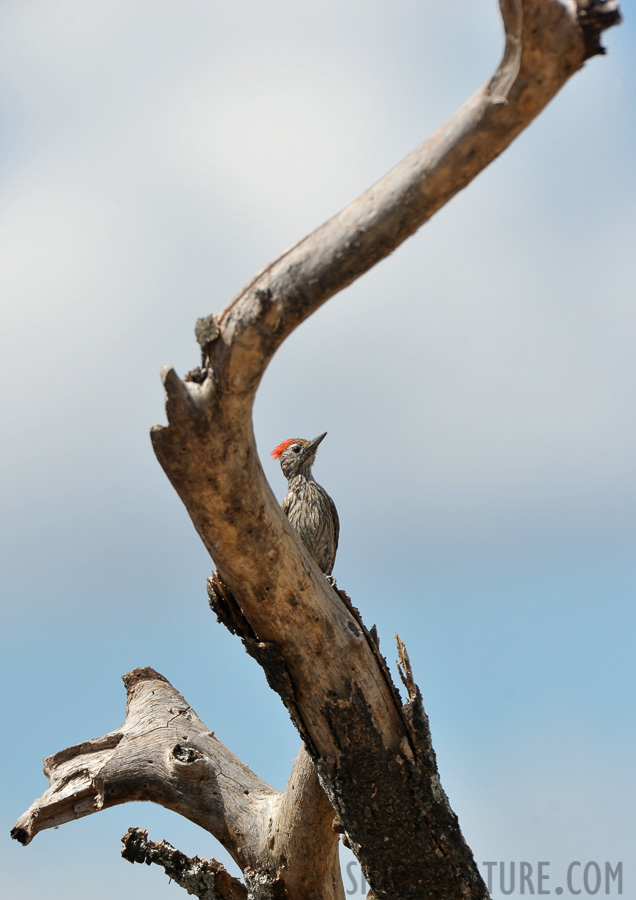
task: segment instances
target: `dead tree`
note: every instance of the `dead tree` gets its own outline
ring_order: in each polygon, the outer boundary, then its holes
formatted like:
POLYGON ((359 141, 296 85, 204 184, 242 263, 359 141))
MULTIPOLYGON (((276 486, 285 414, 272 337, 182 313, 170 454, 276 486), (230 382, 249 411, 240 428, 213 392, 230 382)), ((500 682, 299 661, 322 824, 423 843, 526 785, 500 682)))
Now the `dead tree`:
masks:
POLYGON ((318 307, 391 252, 464 187, 529 124, 588 57, 601 53, 600 32, 620 20, 616 0, 577 0, 564 6, 559 0, 499 0, 505 28, 505 53, 493 77, 443 126, 365 194, 264 268, 220 313, 198 321, 196 332, 202 351, 202 364, 182 381, 170 367, 163 370, 168 424, 152 428, 155 452, 218 569, 209 582, 210 603, 219 620, 240 638, 286 706, 303 742, 284 792, 276 792, 245 766, 207 728, 177 691, 153 669, 139 669, 124 677, 128 698, 125 724, 106 735, 64 750, 44 760, 51 787, 20 818, 11 835, 26 846, 39 831, 130 800, 152 800, 196 822, 222 842, 243 872, 243 882, 230 876, 218 862, 189 858, 167 844, 148 841, 146 833, 136 828, 124 837, 124 855, 131 861, 156 862, 190 893, 203 898, 273 898, 339 900, 344 896, 337 857, 340 833, 358 858, 375 898, 476 900, 488 894, 440 782, 420 692, 413 678, 406 650, 398 638, 399 672, 409 698, 402 702, 378 646, 346 594, 330 584, 292 531, 265 478, 256 452, 251 415, 255 392, 269 360, 282 341, 318 307))

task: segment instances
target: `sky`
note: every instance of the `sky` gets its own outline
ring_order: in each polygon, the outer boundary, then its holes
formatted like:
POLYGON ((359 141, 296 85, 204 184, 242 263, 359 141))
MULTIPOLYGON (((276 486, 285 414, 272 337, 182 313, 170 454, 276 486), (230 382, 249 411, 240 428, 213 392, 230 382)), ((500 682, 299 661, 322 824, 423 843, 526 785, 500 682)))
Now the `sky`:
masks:
MULTIPOLYGON (((132 824, 192 855, 229 859, 209 834, 150 803, 121 806, 38 835, 27 849, 8 839, 8 830, 46 786, 41 758, 121 725, 126 698, 120 675, 149 664, 169 679, 217 736, 273 787, 283 789, 300 740, 257 665, 208 610, 205 583, 212 564, 151 450, 149 427, 165 421, 160 370, 168 362, 182 375, 200 361, 193 329, 197 317, 219 311, 264 264, 350 202, 431 133, 492 74, 502 51, 502 32, 495 1, 338 0, 319 3, 194 0, 6 0, 0 6, 0 362, 2 377, 2 653, 5 756, 0 797, 5 833, 0 852, 6 895, 17 900, 134 900, 186 896, 156 867, 131 866, 119 859, 120 838, 132 824)), ((530 864, 569 896, 565 873, 585 892, 582 873, 623 863, 623 894, 636 895, 633 749, 636 739, 634 648, 636 489, 635 216, 635 25, 629 20, 606 34, 607 57, 590 60, 514 145, 403 246, 306 321, 275 354, 257 395, 253 421, 262 464, 278 498, 285 482, 269 451, 286 437, 327 433, 314 470, 341 513, 341 540, 334 573, 370 625, 376 622, 384 654, 393 666, 395 631, 405 640, 429 718, 443 784, 483 874, 494 861, 493 897, 501 897, 498 865, 530 864)), ((349 896, 364 897, 355 864, 344 882, 349 896)))

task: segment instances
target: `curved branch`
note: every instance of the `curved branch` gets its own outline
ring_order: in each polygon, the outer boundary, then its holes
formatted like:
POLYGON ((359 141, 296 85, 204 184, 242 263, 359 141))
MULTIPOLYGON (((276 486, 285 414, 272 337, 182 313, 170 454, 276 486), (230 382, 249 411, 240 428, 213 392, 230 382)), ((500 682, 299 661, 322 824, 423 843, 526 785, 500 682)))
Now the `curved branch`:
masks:
POLYGON ((601 26, 590 8, 606 10, 607 4, 596 0, 581 0, 567 8, 560 0, 499 0, 505 29, 505 57, 492 77, 447 122, 369 190, 311 234, 300 240, 256 275, 220 314, 200 321, 197 333, 207 358, 215 369, 222 388, 233 392, 254 391, 272 354, 295 327, 327 300, 389 254, 420 227, 489 164, 527 127, 587 58, 587 38, 593 27, 613 25, 608 16, 601 26), (579 7, 586 23, 585 30, 579 23, 579 7))
POLYGON ((491 79, 447 123, 361 197, 267 266, 219 315, 198 321, 197 332, 205 365, 182 382, 170 368, 164 371, 169 426, 152 428, 154 450, 218 568, 213 606, 228 627, 240 634, 249 652, 261 662, 271 686, 281 695, 307 745, 321 779, 376 897, 485 897, 486 891, 440 783, 421 697, 411 677, 408 703, 402 707, 372 637, 341 593, 333 590, 291 529, 274 498, 258 460, 251 424, 253 397, 268 362, 284 338, 313 311, 398 246, 500 154, 538 114, 573 73, 583 65, 588 49, 576 6, 565 7, 559 0, 500 0, 506 35, 504 58, 491 79), (384 823, 389 816, 392 836, 387 842, 384 823))

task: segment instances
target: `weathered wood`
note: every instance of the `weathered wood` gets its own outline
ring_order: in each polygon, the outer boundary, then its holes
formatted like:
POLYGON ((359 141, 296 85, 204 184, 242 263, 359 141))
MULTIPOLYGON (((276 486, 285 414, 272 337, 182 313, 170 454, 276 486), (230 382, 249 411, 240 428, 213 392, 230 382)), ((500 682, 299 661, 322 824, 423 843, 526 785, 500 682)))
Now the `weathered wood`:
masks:
MULTIPOLYGON (((318 900, 344 900, 337 851, 338 837, 332 828, 334 813, 317 780, 315 770, 305 750, 300 748, 285 792, 277 792, 240 761, 206 726, 168 681, 152 669, 138 669, 123 677, 127 692, 126 722, 118 729, 55 754, 44 760, 44 769, 51 786, 21 817, 10 834, 25 846, 40 831, 131 800, 153 801, 195 822, 220 841, 243 871, 250 871, 265 884, 285 886, 287 879, 293 892, 288 896, 318 900)), ((208 869, 215 867, 218 876, 220 863, 211 860, 208 869)))
MULTIPOLYGON (((61 752, 44 761, 51 787, 21 818, 11 834, 26 845, 38 831, 128 800, 151 799, 197 822, 221 841, 243 870, 247 897, 343 900, 337 857, 337 832, 342 832, 358 857, 376 900, 479 900, 488 894, 439 781, 428 722, 403 642, 398 641, 399 671, 409 699, 402 704, 377 644, 348 597, 325 579, 279 509, 259 463, 251 423, 254 395, 267 364, 282 341, 317 308, 394 250, 492 161, 531 122, 586 59, 602 51, 599 35, 620 18, 616 0, 577 0, 564 6, 559 0, 499 0, 506 34, 503 60, 490 80, 440 129, 356 201, 269 264, 220 312, 196 323, 204 364, 181 381, 170 367, 164 370, 168 425, 151 431, 155 451, 219 570, 210 583, 210 602, 221 621, 240 637, 286 705, 306 745, 297 758, 286 790, 281 795, 265 784, 212 735, 176 691, 153 670, 137 670, 125 679, 129 698, 125 725, 109 734, 61 752)), ((131 854, 184 874, 183 887, 197 885, 201 896, 244 897, 241 885, 213 880, 222 873, 218 863, 191 860, 135 831, 127 840, 131 854)))
POLYGON ((311 754, 322 782, 377 898, 485 897, 486 891, 439 781, 427 723, 418 689, 408 674, 410 701, 402 708, 368 632, 319 571, 281 513, 259 463, 250 419, 254 395, 269 360, 285 337, 323 303, 395 249, 502 152, 537 115, 585 60, 590 48, 578 16, 578 5, 565 6, 558 0, 500 0, 505 30, 505 56, 491 79, 447 123, 361 197, 264 268, 222 312, 199 321, 196 332, 203 351, 203 368, 182 382, 171 368, 164 370, 168 427, 155 427, 151 435, 157 456, 217 566, 223 599, 216 607, 224 621, 241 635, 249 652, 262 664, 271 686, 280 693, 311 754))

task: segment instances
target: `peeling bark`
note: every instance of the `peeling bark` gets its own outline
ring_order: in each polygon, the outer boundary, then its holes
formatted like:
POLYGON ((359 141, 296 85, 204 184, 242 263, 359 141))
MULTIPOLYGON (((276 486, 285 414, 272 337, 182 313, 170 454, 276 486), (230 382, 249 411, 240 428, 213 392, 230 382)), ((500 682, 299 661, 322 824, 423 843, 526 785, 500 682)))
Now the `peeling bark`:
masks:
POLYGON ((247 889, 239 880, 232 877, 221 864, 214 860, 209 861, 198 857, 190 858, 173 847, 166 840, 159 843, 149 841, 147 831, 132 827, 122 839, 123 844, 122 857, 132 863, 156 864, 161 866, 168 877, 185 889, 188 893, 204 900, 247 900, 247 889))

